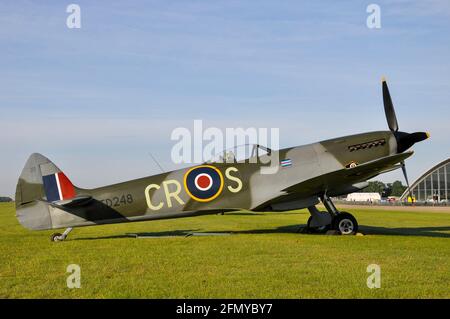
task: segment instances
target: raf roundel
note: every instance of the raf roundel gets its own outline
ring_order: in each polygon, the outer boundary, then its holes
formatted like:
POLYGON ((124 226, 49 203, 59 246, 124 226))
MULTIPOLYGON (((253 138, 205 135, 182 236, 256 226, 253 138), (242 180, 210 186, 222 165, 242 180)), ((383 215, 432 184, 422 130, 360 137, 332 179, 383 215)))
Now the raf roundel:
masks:
POLYGON ((211 201, 220 195, 222 191, 224 183, 223 175, 218 169, 213 166, 207 165, 203 165, 192 168, 185 173, 184 178, 184 186, 189 196, 193 199, 197 201, 203 202, 207 202, 211 201))

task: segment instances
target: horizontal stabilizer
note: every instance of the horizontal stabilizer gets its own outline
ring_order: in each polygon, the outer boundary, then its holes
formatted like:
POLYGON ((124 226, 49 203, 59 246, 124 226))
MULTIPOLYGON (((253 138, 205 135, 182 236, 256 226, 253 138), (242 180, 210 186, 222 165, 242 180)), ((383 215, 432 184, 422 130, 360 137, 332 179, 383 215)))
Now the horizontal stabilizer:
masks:
POLYGON ((91 196, 87 196, 81 195, 83 196, 78 196, 67 200, 63 200, 51 203, 51 205, 58 207, 58 206, 69 207, 67 208, 74 207, 78 207, 90 204, 92 202, 93 198, 91 196))

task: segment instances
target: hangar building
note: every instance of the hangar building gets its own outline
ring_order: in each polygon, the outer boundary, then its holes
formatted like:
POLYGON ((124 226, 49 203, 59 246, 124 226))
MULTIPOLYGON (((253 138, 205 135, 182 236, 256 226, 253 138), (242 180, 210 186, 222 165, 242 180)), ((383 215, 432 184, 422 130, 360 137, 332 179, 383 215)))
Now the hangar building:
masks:
MULTIPOLYGON (((411 185, 412 194, 416 202, 439 202, 441 203, 450 202, 450 158, 448 158, 428 170, 415 181, 411 185)), ((408 191, 406 190, 402 195, 400 200, 405 202, 408 198, 408 191)))

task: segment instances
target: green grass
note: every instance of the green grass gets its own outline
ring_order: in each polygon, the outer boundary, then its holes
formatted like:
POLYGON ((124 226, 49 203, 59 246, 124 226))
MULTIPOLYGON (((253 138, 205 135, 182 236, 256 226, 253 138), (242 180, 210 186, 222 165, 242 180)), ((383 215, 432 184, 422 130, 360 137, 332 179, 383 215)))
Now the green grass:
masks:
POLYGON ((13 204, 0 204, 0 297, 7 298, 249 298, 450 298, 450 213, 446 212, 406 212, 355 208, 351 211, 358 219, 366 236, 335 236, 299 234, 295 232, 310 216, 305 210, 282 213, 238 213, 146 222, 76 228, 65 242, 51 244, 49 237, 52 231, 31 232, 18 225, 13 204), (223 231, 234 233, 229 236, 182 236, 141 239, 123 237, 128 232, 170 233, 193 230, 206 232, 223 231), (81 266, 81 289, 66 288, 66 266, 73 263, 81 266), (381 266, 381 289, 368 289, 366 285, 367 276, 366 267, 373 262, 381 266))

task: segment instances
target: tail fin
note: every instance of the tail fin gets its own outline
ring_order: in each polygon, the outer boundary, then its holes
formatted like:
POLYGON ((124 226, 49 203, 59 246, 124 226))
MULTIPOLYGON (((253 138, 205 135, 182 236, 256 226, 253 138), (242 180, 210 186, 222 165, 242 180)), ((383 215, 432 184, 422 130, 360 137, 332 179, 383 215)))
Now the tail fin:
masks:
POLYGON ((77 195, 77 189, 60 169, 47 158, 40 154, 34 153, 29 157, 21 174, 16 189, 16 215, 20 223, 25 227, 31 229, 48 229, 52 228, 52 221, 48 203, 69 200, 77 195))

